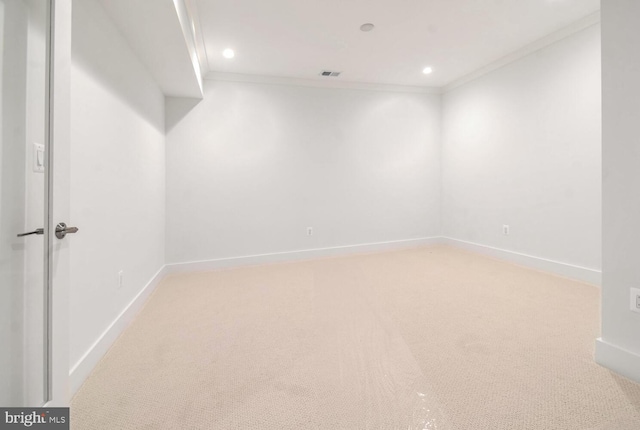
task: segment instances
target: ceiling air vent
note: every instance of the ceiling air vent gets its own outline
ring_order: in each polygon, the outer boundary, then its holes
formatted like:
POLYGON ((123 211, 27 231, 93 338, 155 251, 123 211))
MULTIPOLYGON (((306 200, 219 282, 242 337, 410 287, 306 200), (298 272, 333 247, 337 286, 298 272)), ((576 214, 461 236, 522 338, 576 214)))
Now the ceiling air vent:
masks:
POLYGON ((325 71, 321 71, 320 75, 322 76, 331 77, 338 77, 341 73, 342 72, 325 71))

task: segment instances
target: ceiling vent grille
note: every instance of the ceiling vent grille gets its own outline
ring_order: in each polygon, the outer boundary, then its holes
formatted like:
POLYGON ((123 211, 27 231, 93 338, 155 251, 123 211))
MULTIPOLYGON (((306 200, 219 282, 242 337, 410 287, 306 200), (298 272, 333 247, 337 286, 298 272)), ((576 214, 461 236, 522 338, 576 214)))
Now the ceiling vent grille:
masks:
POLYGON ((325 71, 321 71, 320 75, 326 77, 338 77, 342 72, 325 71))

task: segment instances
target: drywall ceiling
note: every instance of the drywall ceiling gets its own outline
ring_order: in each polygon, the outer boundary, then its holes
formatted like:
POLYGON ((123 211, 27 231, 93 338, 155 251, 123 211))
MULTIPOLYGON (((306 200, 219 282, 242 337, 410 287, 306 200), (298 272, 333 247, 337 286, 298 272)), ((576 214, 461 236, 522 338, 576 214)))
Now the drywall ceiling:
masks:
POLYGON ((599 0, 268 0, 196 0, 198 23, 206 51, 206 65, 210 71, 216 72, 312 79, 335 79, 344 81, 419 86, 444 87, 524 47, 599 11, 599 0), (319 76, 321 70, 342 71, 339 78, 323 78, 319 76), (235 49, 235 57, 230 60, 223 58, 222 51, 227 48, 235 49), (369 32, 359 31, 363 23, 374 23, 375 29, 369 32), (427 66, 433 67, 433 74, 425 75, 421 71, 427 66))

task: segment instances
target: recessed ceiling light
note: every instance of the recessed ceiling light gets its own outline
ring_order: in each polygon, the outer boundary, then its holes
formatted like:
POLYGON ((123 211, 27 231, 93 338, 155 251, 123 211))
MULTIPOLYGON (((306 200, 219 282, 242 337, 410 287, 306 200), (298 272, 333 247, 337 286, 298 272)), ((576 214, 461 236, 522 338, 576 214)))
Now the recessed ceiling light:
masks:
POLYGON ((374 29, 375 28, 374 24, 370 23, 366 23, 360 26, 360 30, 364 32, 368 32, 374 29))
POLYGON ((422 72, 424 74, 431 74, 433 71, 434 70, 430 67, 425 67, 422 72))
POLYGON ((234 58, 235 54, 233 50, 229 48, 228 48, 224 50, 222 54, 225 58, 229 59, 234 58))

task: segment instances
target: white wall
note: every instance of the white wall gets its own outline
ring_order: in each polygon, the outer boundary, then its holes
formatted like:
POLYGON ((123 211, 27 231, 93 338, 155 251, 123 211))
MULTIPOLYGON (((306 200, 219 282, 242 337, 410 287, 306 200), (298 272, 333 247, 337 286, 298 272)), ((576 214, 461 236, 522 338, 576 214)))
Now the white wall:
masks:
POLYGON ((72 283, 70 297, 71 307, 70 360, 73 368, 100 336, 164 264, 165 159, 164 134, 164 95, 95 0, 75 0, 73 4, 73 24, 71 92, 71 223, 80 229, 78 234, 70 236, 72 253, 71 260, 72 283), (124 271, 124 286, 117 290, 119 269, 124 271))
POLYGON ((599 362, 621 373, 640 381, 640 314, 630 311, 630 287, 640 288, 640 79, 640 28, 637 21, 640 16, 640 2, 633 0, 607 0, 602 3, 603 79, 603 269, 602 308, 602 338, 597 346, 596 357, 599 362))
POLYGON ((168 123, 172 125, 167 135, 167 263, 174 263, 436 236, 440 233, 440 152, 439 148, 440 96, 427 94, 319 88, 252 83, 205 81, 205 99, 178 121, 177 113, 184 100, 167 101, 168 123), (307 226, 315 228, 313 237, 306 236, 307 226))
POLYGON ((600 27, 597 24, 443 95, 443 234, 447 237, 597 270, 601 265, 601 160, 600 27), (503 235, 502 228, 504 224, 510 225, 510 236, 503 235))

